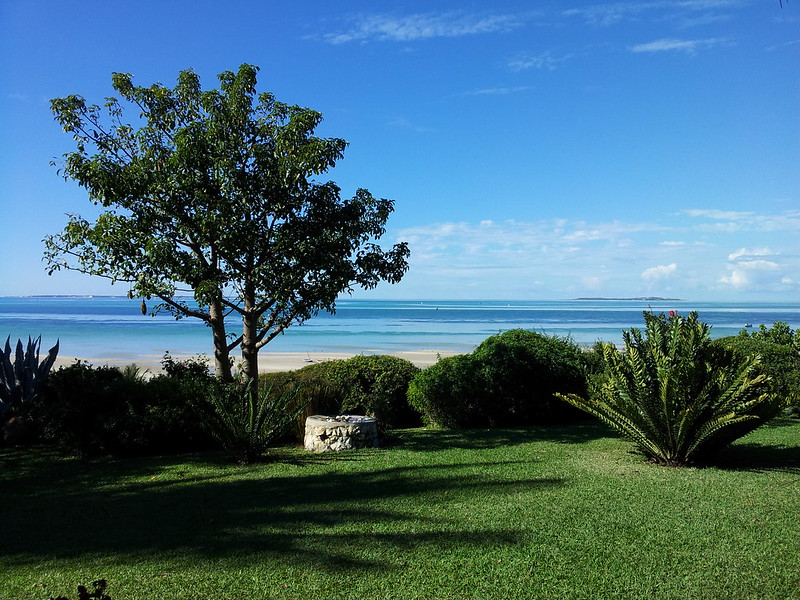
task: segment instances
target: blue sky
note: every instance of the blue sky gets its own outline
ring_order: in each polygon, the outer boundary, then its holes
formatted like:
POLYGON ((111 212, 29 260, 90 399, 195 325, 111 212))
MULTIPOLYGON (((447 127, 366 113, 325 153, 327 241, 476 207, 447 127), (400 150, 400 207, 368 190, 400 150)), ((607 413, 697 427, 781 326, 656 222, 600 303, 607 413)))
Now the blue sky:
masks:
POLYGON ((124 294, 127 290, 87 276, 60 272, 48 278, 41 260, 44 236, 64 228, 65 213, 94 214, 83 190, 59 177, 49 161, 72 149, 71 140, 51 118, 49 99, 75 93, 100 104, 111 92, 111 72, 132 72, 135 84, 174 83, 178 70, 193 67, 206 88, 217 87, 216 75, 246 62, 260 66, 259 87, 283 100, 320 110, 326 119, 317 133, 350 141, 344 160, 329 175, 349 196, 360 186, 397 202, 383 242, 408 241, 412 250, 411 269, 403 281, 355 297, 529 299, 651 295, 722 301, 797 301, 800 287, 800 2, 771 0, 681 0, 489 2, 317 2, 191 1, 141 2, 0 0, 0 211, 0 295, 109 293, 124 294))

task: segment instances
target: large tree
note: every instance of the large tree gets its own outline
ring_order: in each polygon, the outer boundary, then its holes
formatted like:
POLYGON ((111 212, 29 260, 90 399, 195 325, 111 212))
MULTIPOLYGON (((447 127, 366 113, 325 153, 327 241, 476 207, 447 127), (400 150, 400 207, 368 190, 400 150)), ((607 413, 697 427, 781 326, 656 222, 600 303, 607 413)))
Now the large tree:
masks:
POLYGON ((256 377, 258 351, 293 323, 301 323, 323 310, 334 311, 336 297, 357 287, 372 288, 382 281, 398 282, 407 270, 408 246, 402 242, 386 252, 377 245, 394 202, 373 197, 367 190, 359 189, 352 198, 342 199, 337 184, 313 180, 341 160, 347 141, 313 136, 323 116, 316 111, 279 102, 269 93, 256 93, 257 67, 245 64, 235 73, 227 71, 219 75, 220 88, 203 92, 198 76, 191 70, 180 71, 174 90, 157 83, 148 87, 134 86, 131 74, 113 73, 113 87, 120 98, 106 98, 104 110, 75 94, 50 101, 55 118, 76 141, 76 151, 65 154, 59 173, 85 187, 92 202, 104 208, 94 222, 71 214, 63 232, 45 238, 48 272, 65 269, 103 277, 129 286, 129 296, 145 299, 159 299, 152 312, 166 310, 177 318, 194 317, 203 320, 212 332, 216 369, 223 379, 232 379, 231 352, 240 345, 243 375, 256 377), (240 319, 242 328, 231 334, 228 328, 232 317, 240 319), (125 109, 136 111, 131 122, 124 121, 125 109), (190 291, 195 302, 185 300, 190 291))

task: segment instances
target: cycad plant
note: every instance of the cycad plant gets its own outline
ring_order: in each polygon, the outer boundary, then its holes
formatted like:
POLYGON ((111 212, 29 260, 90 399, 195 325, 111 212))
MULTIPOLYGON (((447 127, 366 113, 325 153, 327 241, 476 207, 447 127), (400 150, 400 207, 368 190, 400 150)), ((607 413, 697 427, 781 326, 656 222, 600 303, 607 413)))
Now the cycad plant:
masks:
POLYGON ((768 378, 762 373, 758 356, 738 356, 710 341, 708 325, 698 321, 696 311, 685 317, 672 312, 669 317, 644 312, 645 334, 635 328, 623 333, 625 349, 621 352, 612 344, 600 344, 606 371, 586 399, 573 394, 559 396, 564 400, 604 421, 631 439, 648 458, 660 464, 678 466, 702 463, 724 446, 750 432, 780 412, 784 402, 769 393, 768 378))
POLYGON ((260 389, 256 380, 252 380, 246 383, 236 382, 228 384, 221 382, 209 388, 205 397, 198 401, 196 407, 204 423, 218 440, 229 455, 241 464, 247 464, 256 460, 267 450, 268 446, 290 429, 305 405, 298 398, 297 390, 273 392, 272 384, 260 389))

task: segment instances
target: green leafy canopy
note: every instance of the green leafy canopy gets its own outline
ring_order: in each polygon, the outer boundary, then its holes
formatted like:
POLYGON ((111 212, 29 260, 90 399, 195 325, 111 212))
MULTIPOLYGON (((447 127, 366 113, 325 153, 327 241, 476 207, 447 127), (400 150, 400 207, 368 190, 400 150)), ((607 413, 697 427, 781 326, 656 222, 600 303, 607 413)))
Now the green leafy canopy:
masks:
POLYGON ((60 174, 85 188, 92 202, 106 209, 93 223, 73 214, 62 232, 45 238, 48 272, 70 269, 128 284, 131 296, 160 299, 153 312, 164 309, 177 317, 190 316, 205 320, 213 331, 218 371, 230 378, 229 352, 241 344, 245 371, 254 377, 257 351, 291 324, 304 321, 322 310, 334 311, 337 296, 358 287, 372 288, 382 281, 397 283, 407 270, 408 246, 402 242, 385 251, 378 246, 394 201, 375 198, 367 190, 359 189, 352 198, 342 199, 337 184, 313 180, 341 159, 347 144, 343 139, 313 136, 323 117, 316 111, 279 102, 270 93, 256 93, 257 67, 245 64, 235 73, 227 71, 219 75, 220 88, 203 92, 198 76, 191 70, 181 71, 174 89, 158 84, 138 88, 129 74, 114 73, 112 86, 120 98, 108 97, 102 109, 73 94, 50 102, 56 119, 75 140, 76 150, 65 155, 60 174), (224 318, 234 313, 243 323, 241 336, 227 334, 224 318), (136 111, 134 126, 122 119, 129 110, 136 111), (191 305, 180 298, 190 292, 197 304, 191 305))

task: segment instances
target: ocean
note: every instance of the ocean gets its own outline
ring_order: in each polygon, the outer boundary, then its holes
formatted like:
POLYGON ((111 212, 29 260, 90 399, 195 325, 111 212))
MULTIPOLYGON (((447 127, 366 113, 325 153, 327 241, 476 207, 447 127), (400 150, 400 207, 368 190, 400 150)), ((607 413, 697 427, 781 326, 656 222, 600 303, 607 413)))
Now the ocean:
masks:
MULTIPOLYGON (((295 325, 271 342, 263 351, 296 352, 388 353, 419 350, 469 352, 488 336, 513 328, 522 328, 550 335, 569 336, 577 343, 588 346, 599 340, 621 344, 623 329, 643 326, 642 311, 651 309, 656 312, 678 311, 683 314, 698 310, 701 320, 712 325, 712 338, 735 335, 747 324, 757 325, 785 321, 794 329, 800 328, 800 303, 741 303, 635 300, 482 301, 452 300, 365 300, 343 299, 338 302, 336 315, 323 313, 301 325, 295 325)), ((161 357, 166 350, 175 355, 213 354, 210 331, 196 319, 176 320, 168 315, 144 316, 140 313, 140 302, 126 297, 49 297, 0 297, 0 344, 9 334, 12 339, 42 336, 42 351, 46 352, 59 338, 61 355, 134 361, 139 356, 161 357)))

